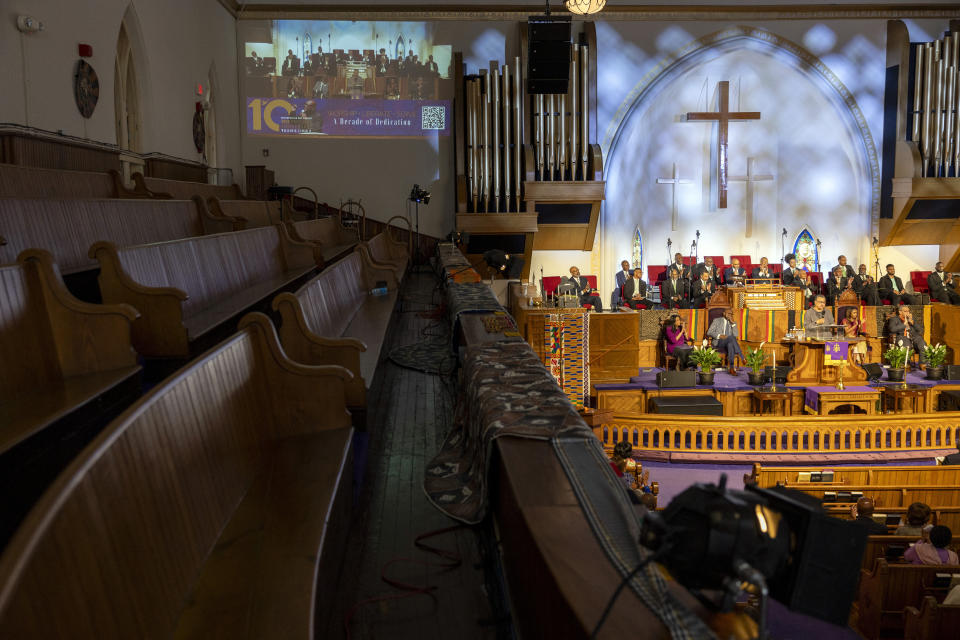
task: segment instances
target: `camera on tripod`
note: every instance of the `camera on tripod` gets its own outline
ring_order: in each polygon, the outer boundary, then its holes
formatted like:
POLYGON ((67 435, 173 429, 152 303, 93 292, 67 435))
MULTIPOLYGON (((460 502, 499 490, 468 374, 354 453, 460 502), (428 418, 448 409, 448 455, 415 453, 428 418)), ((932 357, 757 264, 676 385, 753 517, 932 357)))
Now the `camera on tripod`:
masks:
POLYGON ((431 197, 431 193, 421 188, 418 184, 414 184, 409 195, 409 200, 412 202, 421 203, 428 206, 431 197))

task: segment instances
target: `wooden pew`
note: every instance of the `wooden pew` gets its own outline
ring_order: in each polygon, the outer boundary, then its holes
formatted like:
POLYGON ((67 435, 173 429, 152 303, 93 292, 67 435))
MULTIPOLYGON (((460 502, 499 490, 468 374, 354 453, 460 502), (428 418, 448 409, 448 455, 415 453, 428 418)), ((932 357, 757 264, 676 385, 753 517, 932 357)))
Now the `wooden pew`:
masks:
MULTIPOLYGON (((873 498, 877 511, 882 511, 889 507, 905 507, 914 502, 922 502, 929 505, 941 504, 948 505, 960 504, 960 485, 924 485, 916 484, 894 485, 866 485, 815 483, 786 483, 787 487, 801 491, 822 500, 825 492, 856 491, 862 492, 864 496, 873 498)), ((851 504, 852 500, 846 503, 851 504)))
POLYGON ((940 605, 933 596, 925 596, 919 610, 913 606, 905 607, 905 640, 955 640, 960 629, 960 605, 940 605))
POLYGON ((141 316, 133 325, 133 344, 139 353, 148 357, 188 357, 207 342, 216 338, 215 329, 279 291, 294 286, 303 278, 312 274, 317 266, 314 247, 290 241, 275 226, 158 243, 118 248, 113 242, 98 242, 90 248, 90 256, 100 263, 99 283, 103 300, 109 302, 126 302, 140 311, 141 316), (205 342, 196 342, 207 335, 205 342))
POLYGON ((221 198, 231 200, 242 200, 246 199, 238 184, 224 185, 218 185, 182 180, 175 180, 144 176, 138 172, 131 175, 135 188, 135 192, 145 197, 164 198, 187 200, 191 199, 195 196, 199 196, 205 199, 210 198, 221 198))
POLYGON ((222 200, 218 198, 208 198, 207 203, 211 213, 215 216, 224 218, 237 219, 241 220, 245 229, 268 226, 281 223, 284 219, 281 201, 231 200, 222 200))
POLYGON ((371 265, 378 269, 387 268, 393 270, 398 283, 402 282, 410 257, 405 243, 394 241, 390 236, 389 227, 367 241, 359 243, 356 250, 360 252, 371 265))
POLYGON ((21 251, 31 248, 45 248, 53 254, 62 273, 68 274, 95 268, 96 264, 88 255, 88 248, 97 241, 109 241, 121 246, 164 241, 232 230, 232 225, 222 220, 201 216, 193 202, 187 201, 167 201, 100 199, 85 200, 0 198, 0 233, 8 242, 0 247, 0 263, 12 263, 21 251))
POLYGON ((876 640, 882 636, 895 637, 904 632, 904 609, 909 606, 917 607, 928 594, 936 573, 960 573, 960 566, 948 565, 930 565, 890 564, 883 558, 878 558, 872 570, 862 570, 858 599, 858 626, 862 634, 870 640, 876 640))
POLYGON ((329 216, 313 220, 288 222, 286 224, 291 236, 295 239, 307 242, 315 242, 321 245, 325 259, 329 262, 354 248, 358 241, 356 234, 353 230, 346 229, 341 226, 338 217, 329 216))
POLYGON ((124 198, 139 197, 136 193, 125 188, 119 173, 115 169, 107 172, 65 170, 34 167, 0 163, 0 197, 5 198, 124 198))
POLYGON ((349 369, 355 378, 347 389, 348 406, 357 408, 366 406, 366 390, 371 384, 387 329, 398 294, 396 281, 392 270, 378 268, 367 263, 357 252, 331 265, 296 291, 281 293, 273 300, 273 308, 281 317, 279 336, 284 349, 291 359, 306 364, 336 364, 349 369), (387 281, 389 290, 387 295, 375 296, 370 294, 370 282, 387 281))
MULTIPOLYGON (((887 535, 883 536, 871 535, 867 539, 861 570, 868 571, 873 568, 877 559, 887 558, 887 550, 899 552, 897 557, 901 559, 903 551, 918 540, 916 536, 905 536, 887 535)), ((960 532, 951 539, 950 548, 957 550, 960 546, 960 532)))
POLYGON ((38 502, 0 558, 0 628, 8 638, 312 638, 328 614, 346 533, 351 499, 352 429, 342 393, 351 373, 339 367, 308 367, 290 361, 281 350, 269 318, 253 313, 241 322, 242 330, 163 383, 108 426, 61 475, 38 502))
MULTIPOLYGON (((929 505, 931 509, 931 515, 930 524, 947 526, 954 532, 960 534, 960 505, 929 505)), ((850 510, 850 504, 828 503, 823 505, 825 510, 832 516, 844 519, 853 519, 850 510)), ((878 509, 876 513, 895 514, 904 519, 908 506, 898 507, 887 506, 878 509)), ((891 532, 897 528, 893 525, 891 532)))
POLYGON ((960 485, 960 466, 911 465, 845 466, 831 467, 827 465, 787 467, 765 467, 754 463, 751 474, 745 477, 745 481, 758 483, 759 487, 770 488, 780 483, 793 484, 798 481, 798 474, 802 472, 819 472, 823 470, 833 470, 835 484, 882 485, 913 484, 943 484, 960 485))
POLYGON ((128 305, 91 305, 75 299, 66 289, 49 252, 28 249, 19 256, 18 264, 0 266, 0 387, 0 487, 0 544, 6 539, 27 508, 64 465, 102 425, 140 393, 140 371, 131 342, 131 327, 138 314, 128 305))

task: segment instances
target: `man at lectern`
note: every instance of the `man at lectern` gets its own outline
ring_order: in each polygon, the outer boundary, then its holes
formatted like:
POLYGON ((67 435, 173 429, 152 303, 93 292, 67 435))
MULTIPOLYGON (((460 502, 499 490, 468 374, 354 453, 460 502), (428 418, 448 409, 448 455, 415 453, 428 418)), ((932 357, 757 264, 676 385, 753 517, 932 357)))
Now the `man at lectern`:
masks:
POLYGON ((819 294, 815 296, 813 307, 806 312, 804 318, 804 326, 807 336, 820 339, 825 339, 831 337, 832 330, 829 326, 835 324, 832 310, 826 307, 826 296, 819 294))

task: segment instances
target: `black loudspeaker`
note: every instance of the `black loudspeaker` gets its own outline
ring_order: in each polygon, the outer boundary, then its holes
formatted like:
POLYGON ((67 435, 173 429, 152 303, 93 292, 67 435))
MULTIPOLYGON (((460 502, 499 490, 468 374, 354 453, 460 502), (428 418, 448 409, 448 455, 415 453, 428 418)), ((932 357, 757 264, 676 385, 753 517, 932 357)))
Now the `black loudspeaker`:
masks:
POLYGON ((681 415, 704 415, 723 416, 723 404, 712 396, 662 396, 652 398, 650 402, 651 413, 681 415))
POLYGON ((564 94, 568 91, 571 42, 571 16, 531 16, 528 20, 528 48, 527 89, 529 94, 564 94))
POLYGON ((658 372, 656 379, 659 388, 691 388, 696 386, 696 371, 680 371, 669 370, 658 372))
POLYGON ((938 397, 938 411, 960 411, 960 391, 941 391, 938 397))
POLYGON ((869 380, 874 381, 881 380, 883 373, 883 368, 880 364, 874 363, 865 363, 861 365, 866 372, 869 380))
POLYGON ((775 378, 776 384, 785 384, 787 380, 787 376, 791 368, 788 366, 778 366, 774 367, 768 366, 764 368, 763 376, 764 375, 763 379, 765 383, 773 383, 775 378))
POLYGON ((944 372, 944 379, 949 380, 960 380, 960 365, 946 365, 944 372))

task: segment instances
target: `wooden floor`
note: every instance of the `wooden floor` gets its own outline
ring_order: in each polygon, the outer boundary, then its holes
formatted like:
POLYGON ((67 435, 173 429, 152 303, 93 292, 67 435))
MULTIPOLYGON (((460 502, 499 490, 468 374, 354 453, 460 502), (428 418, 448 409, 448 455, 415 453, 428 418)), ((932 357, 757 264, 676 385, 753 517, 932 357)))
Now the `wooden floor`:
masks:
POLYGON ((485 584, 485 563, 481 551, 486 533, 466 527, 432 537, 425 543, 457 553, 462 563, 456 568, 444 568, 444 559, 416 548, 413 542, 418 535, 456 525, 427 502, 421 487, 424 467, 438 449, 452 421, 455 390, 451 378, 401 368, 388 359, 391 348, 448 337, 448 322, 422 317, 434 309, 441 298, 431 273, 411 273, 403 284, 401 297, 368 398, 369 458, 339 587, 340 598, 329 629, 318 637, 345 638, 344 619, 353 612, 349 632, 351 638, 454 638, 458 640, 510 637, 509 629, 498 634, 485 584), (384 582, 381 576, 419 587, 436 586, 430 595, 408 593, 384 582), (386 598, 363 604, 359 603, 380 597, 386 598))

